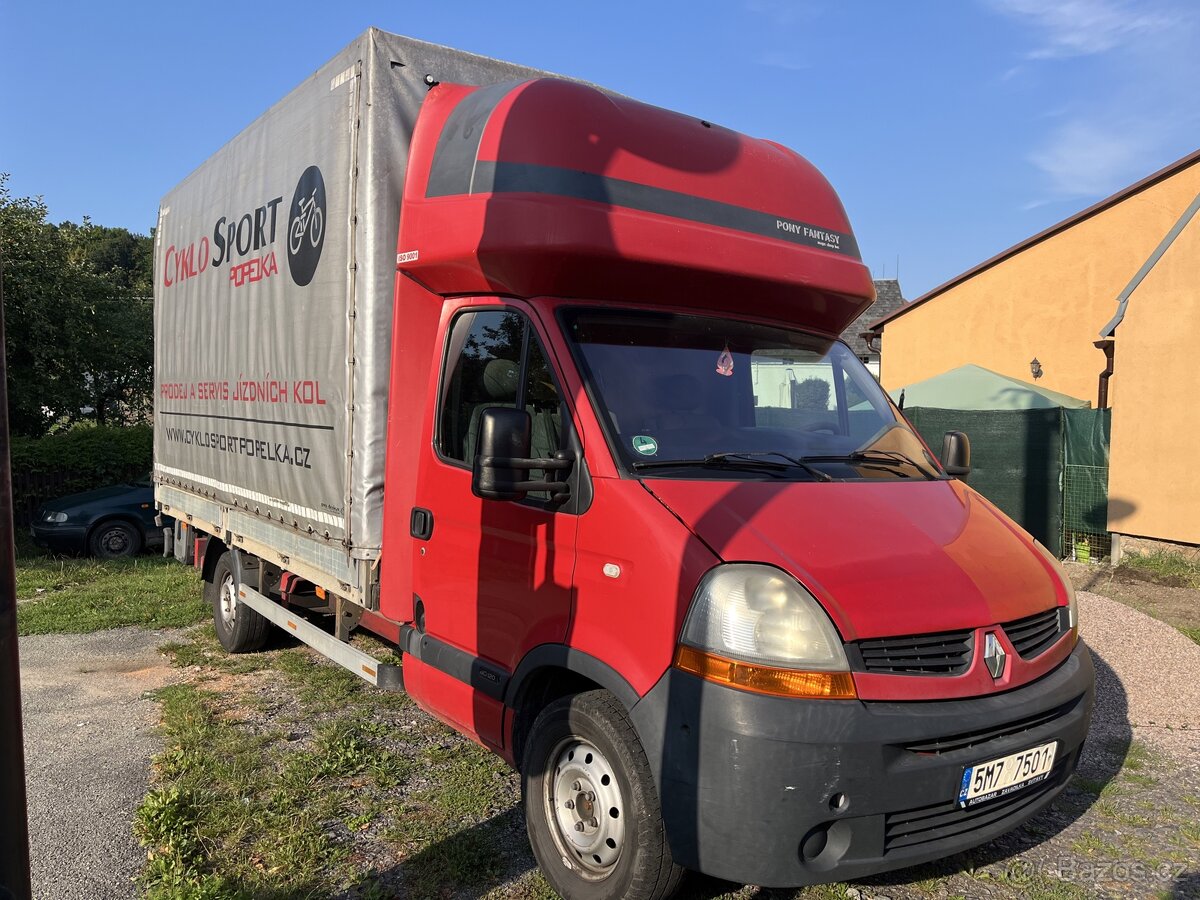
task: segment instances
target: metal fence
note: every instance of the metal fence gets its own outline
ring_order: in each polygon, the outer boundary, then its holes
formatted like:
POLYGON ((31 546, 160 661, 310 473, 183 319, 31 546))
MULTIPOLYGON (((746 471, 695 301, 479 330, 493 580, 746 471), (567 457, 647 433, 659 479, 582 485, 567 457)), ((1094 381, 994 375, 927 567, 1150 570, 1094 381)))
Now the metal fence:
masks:
POLYGON ((1063 556, 1084 564, 1107 558, 1111 553, 1111 535, 1107 529, 1107 509, 1108 497, 1107 486, 1108 466, 1065 465, 1063 473, 1063 556))
POLYGON ((1063 556, 1079 562, 1091 563, 1111 556, 1111 535, 1107 529, 1109 452, 1111 421, 1111 410, 1078 409, 1063 411, 1064 450, 1063 493, 1063 556))

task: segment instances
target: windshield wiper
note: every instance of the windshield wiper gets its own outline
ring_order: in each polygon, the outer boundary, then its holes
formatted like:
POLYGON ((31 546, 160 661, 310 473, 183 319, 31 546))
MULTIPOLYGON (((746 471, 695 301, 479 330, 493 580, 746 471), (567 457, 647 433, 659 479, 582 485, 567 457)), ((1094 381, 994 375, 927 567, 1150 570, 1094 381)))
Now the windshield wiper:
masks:
POLYGON ((647 469, 677 467, 727 468, 737 468, 770 472, 775 473, 784 471, 790 467, 799 467, 817 480, 826 482, 834 480, 831 476, 801 460, 773 451, 749 451, 745 452, 725 452, 709 454, 702 458, 686 459, 638 461, 631 463, 631 468, 639 471, 647 469), (756 457, 777 456, 787 462, 776 462, 756 457))
POLYGON ((704 459, 709 460, 717 460, 738 459, 761 464, 780 466, 780 464, 757 458, 767 456, 777 457, 794 466, 801 468, 817 480, 825 482, 829 482, 834 480, 832 476, 812 466, 804 459, 791 456, 778 451, 736 451, 710 454, 704 459))
POLYGON ((806 461, 867 461, 876 463, 896 465, 900 464, 909 465, 918 471, 928 480, 938 480, 938 475, 899 451, 877 450, 868 449, 854 451, 848 454, 840 455, 811 455, 801 458, 806 461))

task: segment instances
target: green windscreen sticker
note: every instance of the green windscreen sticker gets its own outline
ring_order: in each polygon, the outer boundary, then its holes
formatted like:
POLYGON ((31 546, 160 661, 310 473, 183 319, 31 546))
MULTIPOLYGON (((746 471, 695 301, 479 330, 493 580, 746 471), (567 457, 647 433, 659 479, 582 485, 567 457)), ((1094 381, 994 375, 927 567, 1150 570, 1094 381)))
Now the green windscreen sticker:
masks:
POLYGON ((652 437, 644 435, 635 435, 632 439, 632 447, 639 454, 647 456, 652 456, 656 454, 658 449, 657 441, 652 437))

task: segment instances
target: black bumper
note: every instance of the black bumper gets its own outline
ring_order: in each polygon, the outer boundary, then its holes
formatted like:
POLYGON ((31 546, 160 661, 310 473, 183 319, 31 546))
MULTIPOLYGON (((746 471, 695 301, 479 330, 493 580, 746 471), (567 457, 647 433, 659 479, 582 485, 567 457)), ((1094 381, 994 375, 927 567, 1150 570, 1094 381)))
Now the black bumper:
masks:
POLYGON ((38 546, 46 548, 56 553, 68 554, 81 552, 85 547, 87 532, 86 527, 73 525, 46 525, 35 524, 30 527, 30 533, 34 543, 38 546))
POLYGON ((1061 791, 1074 769, 1091 719, 1095 678, 1089 653, 1081 640, 1068 660, 1036 682, 1002 694, 977 699, 924 702, 805 701, 763 696, 719 686, 671 669, 631 712, 656 777, 671 848, 677 863, 716 877, 771 887, 790 887, 852 878, 938 859, 988 841, 1035 815, 1061 791), (957 801, 964 768, 1053 740, 1059 741, 1054 768, 1046 780, 1002 798, 961 810, 957 801))

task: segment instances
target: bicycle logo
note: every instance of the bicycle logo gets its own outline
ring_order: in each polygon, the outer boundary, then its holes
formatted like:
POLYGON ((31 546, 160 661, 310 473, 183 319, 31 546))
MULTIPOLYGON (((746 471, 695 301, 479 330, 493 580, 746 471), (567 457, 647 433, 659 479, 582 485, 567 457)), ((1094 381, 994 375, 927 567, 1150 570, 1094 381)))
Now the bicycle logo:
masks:
POLYGON ((325 212, 327 208, 325 185, 319 168, 315 165, 307 168, 299 179, 294 193, 288 220, 288 254, 289 268, 293 281, 299 286, 306 286, 312 281, 321 256, 325 233, 325 212))
POLYGON ((310 244, 315 248, 320 244, 323 235, 324 213, 317 203, 316 190, 308 199, 301 202, 300 207, 300 215, 292 220, 289 232, 289 251, 291 255, 298 255, 307 230, 310 244))

